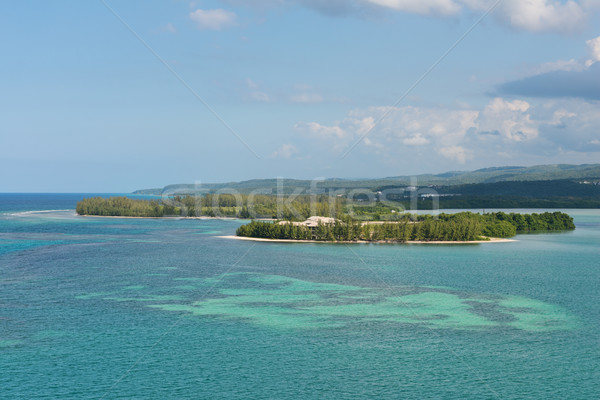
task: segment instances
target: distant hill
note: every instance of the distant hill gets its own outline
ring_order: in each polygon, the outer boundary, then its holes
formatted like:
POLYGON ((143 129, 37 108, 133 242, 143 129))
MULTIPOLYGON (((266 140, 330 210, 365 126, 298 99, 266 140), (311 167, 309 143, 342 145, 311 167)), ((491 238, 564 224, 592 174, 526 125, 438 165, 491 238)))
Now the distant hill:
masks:
POLYGON ((549 180, 545 181, 507 181, 490 183, 472 184, 442 187, 437 191, 442 194, 452 194, 466 196, 493 196, 516 197, 543 198, 570 197, 575 198, 600 198, 600 184, 585 184, 575 180, 549 180))
MULTIPOLYGON (((395 187, 412 185, 415 177, 418 186, 433 186, 444 188, 442 192, 452 192, 453 187, 481 184, 492 184, 502 182, 525 182, 538 181, 535 186, 545 192, 552 191, 552 185, 542 185, 540 181, 560 181, 561 190, 580 188, 572 185, 577 184, 576 180, 600 180, 600 164, 569 165, 565 164, 526 167, 513 166, 486 168, 473 171, 454 171, 437 174, 424 174, 416 176, 402 176, 374 179, 344 179, 332 178, 318 183, 318 189, 333 190, 346 190, 358 189, 379 190, 389 187, 395 187)), ((161 188, 136 190, 134 194, 189 194, 214 192, 224 189, 229 189, 244 193, 259 191, 266 193, 276 193, 278 185, 282 185, 284 193, 290 193, 297 189, 310 191, 314 182, 307 180, 285 179, 282 183, 275 179, 256 179, 241 182, 213 183, 199 185, 191 184, 174 184, 161 188)), ((529 190, 526 185, 463 187, 459 189, 471 195, 478 194, 495 195, 501 192, 516 194, 523 194, 522 190, 529 190)), ((595 189, 585 189, 587 194, 595 189)))
MULTIPOLYGON (((482 169, 470 172, 458 173, 450 177, 445 178, 445 181, 439 184, 452 185, 482 183, 490 183, 510 181, 533 181, 594 178, 600 177, 600 164, 569 165, 567 164, 557 164, 553 165, 542 165, 530 167, 498 167, 482 169)), ((440 174, 434 176, 443 178, 440 174)))

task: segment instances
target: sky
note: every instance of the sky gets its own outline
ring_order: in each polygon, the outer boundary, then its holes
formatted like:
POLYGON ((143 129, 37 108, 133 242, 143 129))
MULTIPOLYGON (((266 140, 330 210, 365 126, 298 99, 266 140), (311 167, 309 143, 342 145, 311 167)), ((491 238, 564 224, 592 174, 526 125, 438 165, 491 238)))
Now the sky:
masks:
POLYGON ((0 23, 0 192, 125 192, 177 183, 228 182, 259 178, 369 178, 476 169, 490 166, 600 163, 600 0, 212 0, 200 1, 156 0, 40 1, 4 1, 0 23))

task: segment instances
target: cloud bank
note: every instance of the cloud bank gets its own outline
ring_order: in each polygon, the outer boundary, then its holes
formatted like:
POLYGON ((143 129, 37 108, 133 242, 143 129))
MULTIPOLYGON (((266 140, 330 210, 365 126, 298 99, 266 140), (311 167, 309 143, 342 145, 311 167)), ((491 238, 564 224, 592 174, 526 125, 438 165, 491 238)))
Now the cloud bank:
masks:
POLYGON ((404 0, 243 0, 224 0, 227 4, 251 6, 263 9, 275 7, 299 5, 309 8, 326 15, 335 16, 355 15, 362 16, 388 12, 392 11, 433 17, 452 18, 465 14, 482 13, 494 7, 493 16, 503 24, 518 30, 534 32, 570 32, 580 30, 585 24, 589 16, 599 8, 595 1, 585 0, 569 0, 565 1, 555 0, 404 0))
POLYGON ((512 155, 529 154, 533 156, 552 155, 567 152, 600 152, 599 133, 596 128, 600 125, 600 111, 590 103, 572 100, 534 105, 524 100, 510 100, 499 97, 493 99, 481 109, 454 109, 439 107, 431 108, 407 106, 403 107, 372 107, 350 111, 344 119, 327 125, 316 122, 299 122, 294 126, 300 136, 309 139, 312 147, 323 147, 333 150, 339 157, 360 139, 358 147, 353 151, 387 158, 400 157, 415 158, 417 154, 436 155, 448 161, 464 164, 471 160, 488 163, 495 158, 499 160, 512 155), (385 115, 384 119, 377 123, 385 115))
POLYGON ((498 87, 498 92, 502 95, 510 95, 530 97, 553 98, 579 98, 591 101, 600 100, 600 37, 586 41, 588 49, 588 56, 586 60, 580 61, 572 59, 568 61, 561 60, 542 65, 539 74, 503 84, 498 87))

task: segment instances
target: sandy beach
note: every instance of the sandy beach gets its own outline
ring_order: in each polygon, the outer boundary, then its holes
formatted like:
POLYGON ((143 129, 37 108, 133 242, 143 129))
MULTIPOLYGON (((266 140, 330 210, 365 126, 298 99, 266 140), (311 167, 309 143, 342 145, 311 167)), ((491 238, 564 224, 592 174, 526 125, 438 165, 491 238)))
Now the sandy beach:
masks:
POLYGON ((297 243, 336 243, 355 244, 378 243, 401 244, 468 244, 491 243, 502 243, 515 242, 518 240, 512 239, 489 238, 489 240, 467 241, 409 241, 405 242, 391 241, 327 241, 305 240, 279 239, 270 239, 262 238, 244 237, 230 235, 226 236, 216 236, 225 239, 231 239, 261 242, 297 243))

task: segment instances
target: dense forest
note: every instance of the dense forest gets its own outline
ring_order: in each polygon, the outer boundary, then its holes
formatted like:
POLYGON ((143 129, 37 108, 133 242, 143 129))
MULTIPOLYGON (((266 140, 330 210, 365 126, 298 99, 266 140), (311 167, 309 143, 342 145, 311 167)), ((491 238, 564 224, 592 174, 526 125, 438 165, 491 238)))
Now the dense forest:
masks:
POLYGON ((486 168, 474 171, 452 171, 439 174, 423 174, 415 176, 401 176, 373 179, 340 179, 336 178, 312 180, 282 179, 256 179, 240 182, 193 184, 176 184, 158 188, 138 190, 136 194, 168 195, 183 194, 198 194, 213 193, 223 190, 234 190, 240 193, 249 193, 259 191, 271 194, 289 194, 299 190, 310 192, 317 190, 323 190, 327 192, 340 191, 350 191, 354 189, 366 189, 376 191, 383 187, 405 187, 411 185, 444 187, 448 188, 471 184, 481 184, 499 182, 516 182, 569 180, 578 181, 589 179, 600 180, 600 164, 582 165, 573 165, 559 164, 557 165, 541 165, 528 167, 514 166, 486 168))
POLYGON ((78 202, 76 208, 76 212, 80 215, 111 216, 146 217, 161 217, 181 214, 181 208, 155 200, 149 200, 133 199, 125 197, 115 197, 107 198, 95 197, 84 199, 78 202))
MULTIPOLYGON (((524 208, 600 208, 600 179, 596 178, 588 181, 561 180, 539 181, 516 181, 472 184, 451 186, 434 186, 418 189, 417 193, 422 189, 424 193, 429 191, 439 194, 439 209, 524 208)), ((386 200, 399 203, 406 208, 410 207, 411 192, 403 191, 403 186, 389 186, 376 187, 376 191, 383 191, 386 200)), ((418 209, 432 209, 434 205, 433 198, 420 196, 418 203, 418 209)))
MULTIPOLYGON (((543 198, 533 198, 518 196, 467 196, 441 197, 435 200, 431 198, 418 198, 417 209, 422 210, 432 210, 438 208, 442 210, 469 209, 507 209, 511 208, 518 209, 534 208, 539 209, 596 209, 600 208, 600 197, 594 198, 559 197, 543 198)), ((407 210, 411 210, 411 201, 407 199, 391 203, 391 208, 402 208, 407 210)))
POLYGON ((263 217, 277 219, 275 223, 254 221, 238 229, 237 235, 257 238, 338 241, 467 241, 471 241, 487 237, 505 238, 520 233, 575 229, 573 219, 566 214, 558 212, 537 214, 497 213, 479 214, 468 212, 435 216, 400 213, 379 201, 369 205, 348 204, 345 199, 337 197, 300 195, 291 197, 282 197, 263 195, 217 194, 202 196, 177 196, 170 198, 147 200, 118 197, 104 198, 98 197, 83 199, 77 204, 76 211, 81 215, 145 217, 179 216, 184 217, 207 216, 249 218, 263 217), (321 224, 312 229, 291 221, 303 221, 311 216, 335 217, 337 222, 330 224, 321 224), (364 222, 376 220, 380 223, 364 222))
POLYGON ((508 238, 520 233, 556 231, 576 229, 573 220, 569 215, 560 212, 536 214, 498 213, 477 214, 469 212, 453 214, 442 214, 438 216, 402 214, 396 221, 376 224, 358 221, 346 215, 331 224, 320 224, 315 228, 294 224, 290 221, 268 222, 253 221, 249 224, 239 227, 236 233, 238 236, 274 239, 333 241, 388 241, 396 242, 419 241, 465 241, 484 240, 489 237, 500 238, 508 238))
POLYGON ((178 196, 152 200, 132 199, 125 197, 117 197, 105 198, 97 197, 84 199, 77 204, 76 211, 79 215, 114 216, 147 217, 158 217, 171 216, 194 217, 206 216, 213 217, 262 218, 272 218, 290 220, 304 220, 313 215, 335 217, 343 215, 344 211, 343 199, 324 196, 317 196, 303 195, 284 197, 268 195, 216 194, 209 194, 202 196, 178 196))

